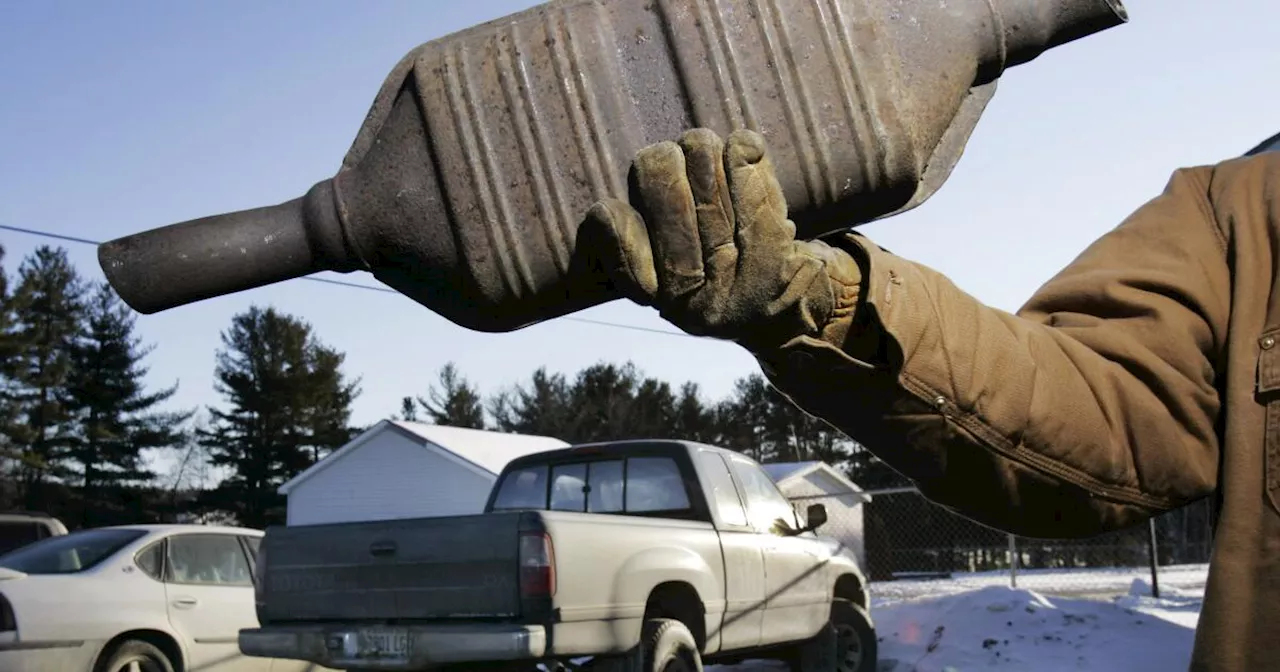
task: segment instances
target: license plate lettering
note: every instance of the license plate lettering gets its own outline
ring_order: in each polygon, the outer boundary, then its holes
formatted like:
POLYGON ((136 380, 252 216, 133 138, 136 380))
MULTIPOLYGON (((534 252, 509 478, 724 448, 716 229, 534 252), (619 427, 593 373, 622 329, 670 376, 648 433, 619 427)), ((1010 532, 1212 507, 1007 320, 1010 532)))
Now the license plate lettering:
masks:
POLYGON ((408 631, 404 629, 371 629, 357 631, 357 655, 361 658, 383 660, 406 660, 410 657, 412 641, 408 631))

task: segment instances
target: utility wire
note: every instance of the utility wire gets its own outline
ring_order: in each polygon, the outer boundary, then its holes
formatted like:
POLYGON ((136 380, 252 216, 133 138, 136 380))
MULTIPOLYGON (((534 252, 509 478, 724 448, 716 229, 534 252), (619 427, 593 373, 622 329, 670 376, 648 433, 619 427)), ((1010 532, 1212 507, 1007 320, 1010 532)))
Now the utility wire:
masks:
POLYGON ((97 246, 101 243, 87 239, 49 232, 23 228, 0 224, 0 229, 3 229, 26 234, 72 242, 97 246))
MULTIPOLYGON (((563 316, 558 319, 600 326, 637 331, 662 335, 698 339, 706 339, 706 337, 667 330, 572 316, 563 316)), ((97 246, 102 243, 90 239, 33 229, 0 224, 0 229, 19 233, 81 244, 97 246)), ((298 279, 356 289, 395 294, 401 294, 391 288, 374 286, 353 282, 310 276, 305 276, 298 279)))

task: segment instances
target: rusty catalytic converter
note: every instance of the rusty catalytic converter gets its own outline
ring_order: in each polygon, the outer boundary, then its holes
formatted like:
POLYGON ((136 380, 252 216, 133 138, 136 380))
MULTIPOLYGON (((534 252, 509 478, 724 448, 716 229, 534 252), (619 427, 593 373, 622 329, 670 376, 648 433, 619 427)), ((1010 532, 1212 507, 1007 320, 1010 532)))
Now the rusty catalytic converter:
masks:
POLYGON ((1005 69, 1032 60, 1049 48, 1122 24, 1128 13, 1117 0, 555 0, 419 45, 391 70, 337 174, 287 203, 187 221, 113 240, 99 247, 99 260, 109 282, 130 307, 147 314, 325 270, 370 272, 379 280, 460 326, 483 331, 508 331, 619 298, 575 251, 578 227, 591 204, 605 196, 626 198, 630 161, 640 148, 700 126, 725 134, 745 126, 766 136, 800 236, 805 239, 901 212, 924 202, 947 179, 1005 69))

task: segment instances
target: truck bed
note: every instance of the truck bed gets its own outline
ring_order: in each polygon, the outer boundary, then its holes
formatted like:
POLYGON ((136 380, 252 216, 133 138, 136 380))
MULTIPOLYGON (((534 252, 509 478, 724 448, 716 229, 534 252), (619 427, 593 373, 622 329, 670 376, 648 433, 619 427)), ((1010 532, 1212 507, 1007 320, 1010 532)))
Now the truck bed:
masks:
POLYGON ((497 619, 518 617, 521 605, 518 581, 520 512, 274 528, 264 538, 266 566, 258 602, 260 623, 344 621, 409 621, 447 619, 497 619))

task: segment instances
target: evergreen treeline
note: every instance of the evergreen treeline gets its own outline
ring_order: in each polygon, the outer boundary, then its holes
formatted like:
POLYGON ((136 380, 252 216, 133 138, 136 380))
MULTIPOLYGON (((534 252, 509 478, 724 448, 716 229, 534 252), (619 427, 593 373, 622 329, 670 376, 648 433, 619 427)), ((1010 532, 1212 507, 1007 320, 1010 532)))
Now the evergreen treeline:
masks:
POLYGON ((756 373, 738 380, 728 398, 709 402, 695 383, 688 382, 678 387, 643 374, 634 364, 597 363, 571 377, 538 368, 528 380, 486 397, 449 362, 439 370, 437 381, 421 396, 403 398, 397 419, 496 431, 551 436, 573 443, 644 438, 681 438, 732 448, 762 462, 823 461, 843 469, 866 488, 902 485, 905 481, 840 432, 798 409, 756 373))
POLYGON ((349 426, 351 403, 359 393, 358 380, 348 379, 342 371, 343 355, 319 342, 307 323, 271 309, 254 308, 232 319, 216 358, 216 388, 224 402, 219 408, 174 410, 168 403, 179 388, 148 389, 146 359, 153 349, 135 334, 135 315, 105 283, 89 283, 78 274, 64 249, 44 246, 21 261, 13 278, 0 266, 0 510, 17 509, 52 513, 72 528, 143 521, 224 518, 259 527, 281 517, 277 486, 348 440, 355 430, 349 426), (176 465, 157 474, 155 463, 176 465))

